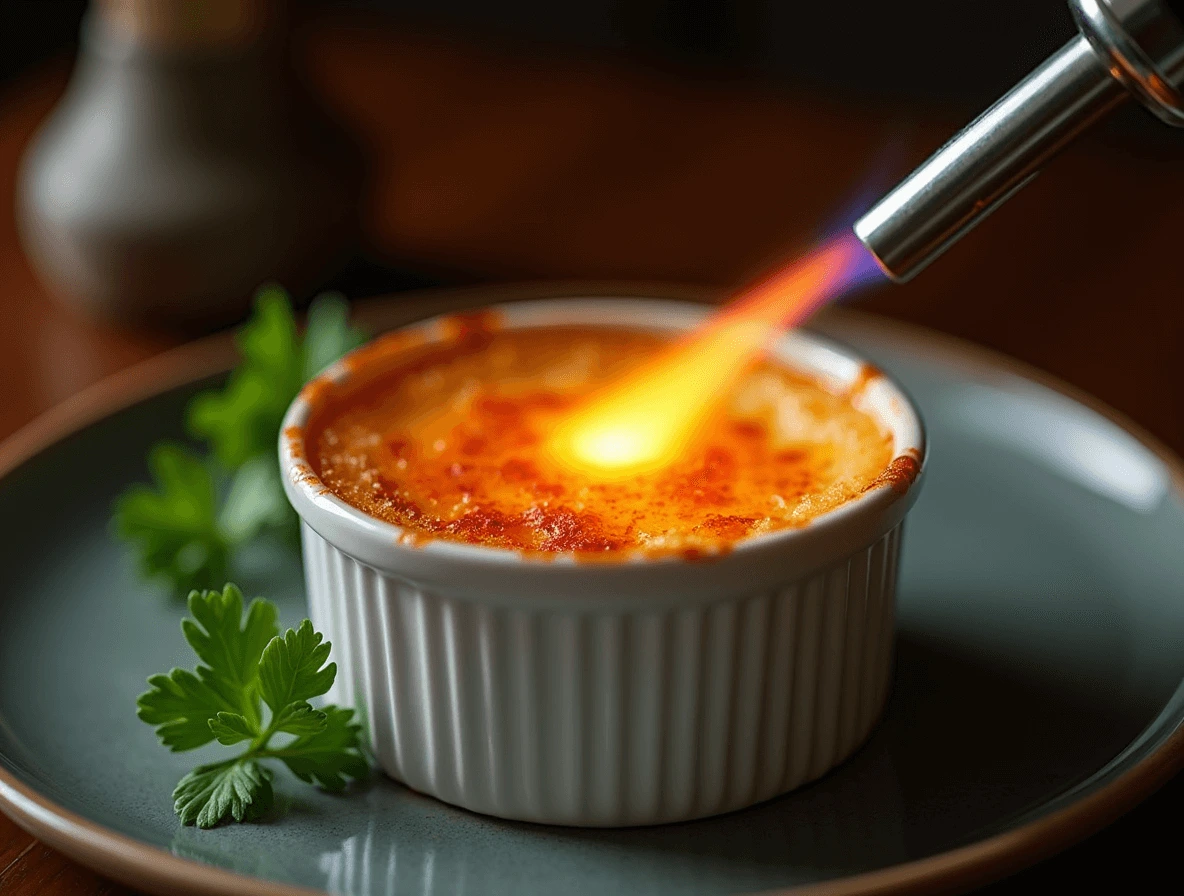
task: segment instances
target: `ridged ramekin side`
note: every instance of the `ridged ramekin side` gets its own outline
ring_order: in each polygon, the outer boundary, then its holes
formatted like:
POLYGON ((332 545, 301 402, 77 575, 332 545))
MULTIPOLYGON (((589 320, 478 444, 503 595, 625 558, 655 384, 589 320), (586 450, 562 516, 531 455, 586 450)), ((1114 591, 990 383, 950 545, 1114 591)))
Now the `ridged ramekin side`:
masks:
POLYGON ((340 672, 331 699, 364 708, 376 756, 385 772, 419 791, 478 812, 527 821, 586 826, 654 824, 703 817, 738 809, 786 792, 826 773, 864 742, 882 711, 891 674, 899 525, 867 549, 799 582, 698 606, 646 609, 642 597, 637 610, 552 609, 491 603, 434 592, 361 564, 303 525, 303 540, 311 617, 332 642, 340 672))

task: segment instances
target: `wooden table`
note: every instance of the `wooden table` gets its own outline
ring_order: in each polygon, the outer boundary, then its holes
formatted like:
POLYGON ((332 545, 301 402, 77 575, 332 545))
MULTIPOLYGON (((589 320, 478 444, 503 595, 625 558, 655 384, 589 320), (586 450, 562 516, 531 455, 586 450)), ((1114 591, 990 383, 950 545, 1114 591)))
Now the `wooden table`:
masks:
MULTIPOLYGON (((720 84, 588 59, 526 53, 514 48, 479 48, 336 14, 303 32, 312 79, 367 146, 376 166, 364 213, 370 252, 428 275, 447 270, 449 280, 627 279, 728 288, 804 239, 867 174, 881 146, 894 141, 900 146, 899 169, 926 156, 959 122, 902 110, 859 108, 851 102, 736 83, 720 84)), ((1095 143, 1079 146, 910 286, 883 288, 863 300, 865 307, 984 343, 1050 371, 1122 410, 1177 451, 1184 452, 1184 310, 1179 217, 1184 205, 1184 143, 1177 152, 1095 143)), ((0 301, 6 326, 0 328, 0 439, 84 386, 174 344, 174 334, 116 331, 79 318, 51 300, 22 259, 12 219, 13 185, 20 150, 65 84, 65 61, 33 72, 0 95, 0 301)), ((1019 878, 1037 886, 1131 886, 1155 868, 1171 875, 1184 787, 1178 779, 1114 827, 1019 878)), ((0 815, 0 894, 125 892, 41 845, 0 815)))

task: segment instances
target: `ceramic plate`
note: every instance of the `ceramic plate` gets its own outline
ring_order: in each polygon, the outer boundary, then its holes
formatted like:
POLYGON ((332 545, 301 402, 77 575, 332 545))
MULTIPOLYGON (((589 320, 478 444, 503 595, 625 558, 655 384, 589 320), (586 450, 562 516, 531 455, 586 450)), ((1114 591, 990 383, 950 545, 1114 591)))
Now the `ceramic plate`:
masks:
MULTIPOLYGON (((997 356, 874 318, 845 313, 826 316, 818 328, 860 350, 899 378, 921 406, 932 437, 930 477, 910 520, 901 577, 897 671, 888 714, 868 745, 838 770, 812 786, 756 808, 706 821, 648 829, 576 830, 507 823, 454 809, 381 778, 351 796, 333 797, 281 779, 282 813, 267 823, 204 831, 180 826, 170 810, 169 790, 196 758, 168 754, 133 713, 148 674, 191 662, 179 633, 180 605, 137 581, 129 557, 107 534, 111 500, 126 484, 145 478, 144 449, 157 438, 180 436, 182 407, 196 389, 216 380, 229 357, 226 339, 192 346, 100 387, 16 437, 0 454, 0 789, 1 807, 27 829, 83 862, 144 889, 172 893, 289 893, 300 887, 345 894, 724 894, 804 885, 823 893, 851 893, 963 885, 1003 874, 1086 835, 1151 791, 1181 765, 1184 661, 1184 497, 1177 462, 1136 432, 997 356)), ((305 615, 298 558, 279 549, 258 551, 241 577, 245 590, 277 598, 288 623, 305 615)), ((470 295, 378 310, 386 324, 474 300, 470 295)))

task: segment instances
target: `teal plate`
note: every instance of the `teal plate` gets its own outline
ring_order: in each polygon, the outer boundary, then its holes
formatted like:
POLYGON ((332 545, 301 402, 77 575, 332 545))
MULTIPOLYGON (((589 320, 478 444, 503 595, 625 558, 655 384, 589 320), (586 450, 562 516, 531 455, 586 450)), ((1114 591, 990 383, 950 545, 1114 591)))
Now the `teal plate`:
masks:
MULTIPOLYGON (((1106 824, 1165 780, 1182 764, 1184 706, 1184 499, 1177 461, 1127 426, 1007 360, 925 332, 847 312, 825 316, 818 328, 854 346, 899 378, 921 406, 932 436, 930 476, 908 526, 901 582, 896 680, 887 715, 867 746, 821 782, 757 808, 704 821, 649 829, 577 830, 503 822, 446 806, 380 777, 347 796, 333 796, 281 779, 282 810, 265 823, 203 831, 178 825, 168 795, 195 757, 167 754, 132 710, 148 674, 190 662, 179 633, 180 606, 137 581, 129 557, 107 534, 111 500, 127 484, 144 478, 144 450, 155 439, 179 436, 183 403, 228 361, 226 340, 191 347, 103 387, 20 435, 0 450, 0 570, 0 806, 21 825, 79 860, 143 889, 171 893, 289 893, 301 887, 344 894, 719 894, 798 886, 830 894, 959 887, 999 877, 1106 824)), ((240 577, 246 590, 275 597, 289 623, 305 614, 298 559, 279 548, 258 550, 240 577)))

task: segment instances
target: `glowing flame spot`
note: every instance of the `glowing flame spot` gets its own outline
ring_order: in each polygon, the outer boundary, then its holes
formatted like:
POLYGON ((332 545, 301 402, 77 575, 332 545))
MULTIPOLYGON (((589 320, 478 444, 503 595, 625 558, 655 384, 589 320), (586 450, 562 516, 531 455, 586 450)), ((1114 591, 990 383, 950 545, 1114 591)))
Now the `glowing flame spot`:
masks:
POLYGON ((583 430, 577 433, 572 447, 577 455, 599 466, 609 468, 628 467, 645 461, 655 445, 655 440, 646 436, 641 427, 622 424, 598 429, 583 430))
POLYGON ((780 332, 800 322, 821 305, 880 272, 872 258, 853 235, 846 234, 820 245, 803 259, 755 283, 693 333, 653 360, 610 385, 557 426, 549 442, 550 451, 560 462, 606 479, 653 471, 671 463, 709 415, 716 402, 780 332))

